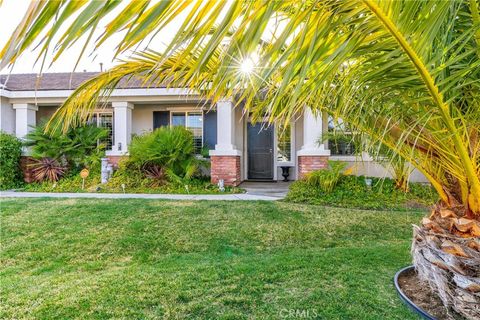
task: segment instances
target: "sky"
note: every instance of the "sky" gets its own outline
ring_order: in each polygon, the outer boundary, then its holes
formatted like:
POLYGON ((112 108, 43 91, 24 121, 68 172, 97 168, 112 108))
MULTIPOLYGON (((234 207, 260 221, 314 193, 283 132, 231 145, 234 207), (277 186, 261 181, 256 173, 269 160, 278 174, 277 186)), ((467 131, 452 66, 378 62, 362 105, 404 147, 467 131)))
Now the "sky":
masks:
MULTIPOLYGON (((2 49, 26 12, 30 2, 29 0, 4 0, 0 8, 0 46, 2 49)), ((112 60, 115 49, 115 40, 119 41, 123 35, 119 34, 103 44, 101 48, 91 55, 93 46, 88 47, 75 71, 79 72, 84 71, 100 71, 100 63, 103 63, 103 70, 114 65, 112 60)), ((44 67, 43 72, 72 72, 82 47, 83 43, 77 43, 66 51, 63 54, 52 66, 48 64, 44 67)), ((13 73, 36 73, 40 71, 41 62, 34 65, 38 53, 32 52, 33 45, 18 59, 11 71, 13 73)), ((161 35, 155 39, 150 47, 153 49, 160 49, 169 41, 168 35, 174 34, 174 28, 179 25, 174 21, 170 27, 161 35)), ((110 14, 114 15, 119 13, 122 9, 121 5, 114 10, 110 14)), ((0 73, 4 74, 10 72, 10 68, 4 68, 0 73)), ((128 58, 129 52, 120 56, 120 58, 128 58)), ((101 25, 98 29, 100 33, 104 25, 101 25)))

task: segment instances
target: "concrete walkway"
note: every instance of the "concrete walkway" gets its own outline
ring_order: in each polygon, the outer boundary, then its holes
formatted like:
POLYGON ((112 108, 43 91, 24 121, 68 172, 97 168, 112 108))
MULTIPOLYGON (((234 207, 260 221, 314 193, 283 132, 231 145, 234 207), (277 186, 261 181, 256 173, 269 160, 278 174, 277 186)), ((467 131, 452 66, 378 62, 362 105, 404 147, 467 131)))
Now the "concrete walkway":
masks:
POLYGON ((1 191, 0 196, 2 198, 84 198, 117 199, 156 199, 179 200, 225 200, 256 201, 254 200, 270 201, 279 200, 283 198, 283 197, 254 194, 244 193, 246 194, 214 194, 206 195, 172 194, 133 194, 111 193, 55 193, 31 192, 1 191))
POLYGON ((275 182, 264 182, 248 181, 240 183, 239 187, 245 190, 247 194, 252 195, 268 196, 269 197, 283 198, 287 195, 291 181, 285 182, 281 181, 275 182))

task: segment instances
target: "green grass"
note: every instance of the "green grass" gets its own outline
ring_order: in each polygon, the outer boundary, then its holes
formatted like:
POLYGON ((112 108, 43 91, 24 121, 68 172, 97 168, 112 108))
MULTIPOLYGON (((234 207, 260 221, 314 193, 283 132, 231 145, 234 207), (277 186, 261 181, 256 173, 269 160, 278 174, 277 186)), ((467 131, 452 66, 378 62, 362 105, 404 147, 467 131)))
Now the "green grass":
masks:
POLYGON ((1 199, 2 240, 0 278, 1 282, 0 318, 61 319, 159 319, 164 318, 277 319, 292 312, 322 319, 415 319, 412 313, 401 303, 394 290, 392 277, 399 268, 410 263, 411 224, 418 222, 424 213, 367 211, 273 202, 189 202, 148 200, 24 199, 1 199))

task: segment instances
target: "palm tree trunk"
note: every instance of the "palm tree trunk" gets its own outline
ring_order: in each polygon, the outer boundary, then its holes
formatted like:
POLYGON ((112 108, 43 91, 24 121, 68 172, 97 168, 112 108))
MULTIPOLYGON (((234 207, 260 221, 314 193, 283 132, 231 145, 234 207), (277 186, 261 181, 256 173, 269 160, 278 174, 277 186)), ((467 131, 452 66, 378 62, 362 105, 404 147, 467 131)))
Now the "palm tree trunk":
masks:
POLYGON ((420 279, 425 280, 438 295, 447 307, 468 319, 480 319, 480 224, 478 220, 463 218, 456 211, 436 206, 429 218, 424 218, 421 226, 414 226, 412 250, 413 262, 420 279))

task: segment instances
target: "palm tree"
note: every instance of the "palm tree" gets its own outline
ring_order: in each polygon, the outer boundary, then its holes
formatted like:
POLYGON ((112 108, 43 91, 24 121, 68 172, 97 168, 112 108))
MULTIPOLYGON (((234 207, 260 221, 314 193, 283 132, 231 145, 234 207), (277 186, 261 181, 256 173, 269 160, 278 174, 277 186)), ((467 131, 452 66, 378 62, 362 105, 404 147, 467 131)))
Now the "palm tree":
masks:
POLYGON ((126 36, 118 43, 118 54, 133 49, 137 54, 79 87, 57 113, 55 119, 61 119, 64 128, 85 121, 90 110, 124 78, 137 77, 150 84, 167 80, 173 86, 190 86, 214 101, 222 97, 235 95, 257 118, 268 113, 270 121, 287 121, 309 106, 315 112, 326 112, 347 122, 352 129, 368 134, 372 143, 381 143, 422 172, 438 193, 441 200, 415 230, 412 251, 415 265, 420 276, 431 284, 446 305, 467 317, 480 318, 480 172, 480 17, 478 0, 421 0, 399 1, 373 0, 325 1, 178 1, 126 1, 120 15, 111 18, 108 13, 120 3, 115 1, 98 2, 68 1, 33 2, 27 14, 2 52, 0 68, 12 62, 44 31, 39 57, 45 62, 51 44, 56 43, 54 60, 82 36, 90 42, 101 19, 108 22, 104 32, 94 41, 97 47, 121 30, 126 36), (160 52, 136 49, 142 41, 156 38, 175 17, 181 17, 182 22, 171 42, 160 52), (60 27, 76 15, 66 32, 57 40, 60 27), (242 72, 241 65, 249 65, 248 72, 242 72))

